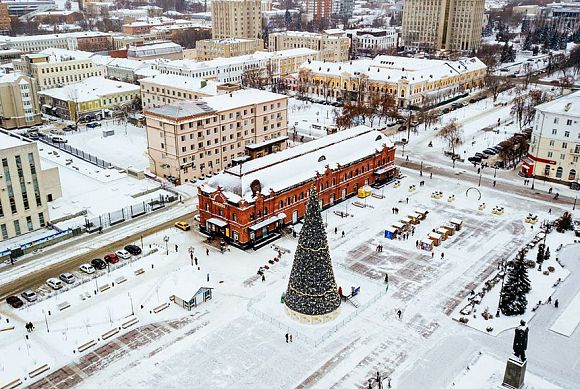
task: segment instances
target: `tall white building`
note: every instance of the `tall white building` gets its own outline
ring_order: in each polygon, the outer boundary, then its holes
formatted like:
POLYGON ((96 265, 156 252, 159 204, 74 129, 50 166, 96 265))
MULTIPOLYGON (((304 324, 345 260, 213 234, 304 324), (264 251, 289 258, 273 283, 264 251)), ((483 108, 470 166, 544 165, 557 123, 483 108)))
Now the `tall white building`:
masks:
POLYGON ((537 106, 528 158, 524 162, 520 172, 527 177, 533 177, 565 183, 571 183, 578 180, 580 169, 580 91, 537 106))
POLYGON ((212 34, 213 38, 252 38, 250 39, 260 38, 262 34, 261 29, 261 0, 215 0, 211 2, 212 16, 212 34))
POLYGON ((438 50, 469 51, 478 48, 480 44, 485 0, 405 0, 403 11, 402 34, 405 47, 418 50, 438 50))

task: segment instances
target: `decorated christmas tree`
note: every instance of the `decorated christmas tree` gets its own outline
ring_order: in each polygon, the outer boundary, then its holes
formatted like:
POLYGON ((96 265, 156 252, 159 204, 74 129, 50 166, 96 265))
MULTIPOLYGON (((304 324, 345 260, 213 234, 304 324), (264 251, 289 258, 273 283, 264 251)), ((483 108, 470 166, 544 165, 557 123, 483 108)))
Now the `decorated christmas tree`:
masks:
POLYGON ((526 312, 527 305, 527 300, 526 295, 531 289, 530 283, 527 272, 527 268, 524 262, 525 260, 525 254, 520 251, 516 257, 512 266, 507 275, 507 279, 501 292, 500 308, 503 314, 507 316, 520 315, 526 312))
POLYGON ((337 310, 341 304, 334 275, 326 237, 326 233, 321 215, 318 197, 314 185, 309 191, 306 212, 303 225, 299 237, 285 299, 285 303, 291 314, 295 313, 312 316, 327 315, 337 310))

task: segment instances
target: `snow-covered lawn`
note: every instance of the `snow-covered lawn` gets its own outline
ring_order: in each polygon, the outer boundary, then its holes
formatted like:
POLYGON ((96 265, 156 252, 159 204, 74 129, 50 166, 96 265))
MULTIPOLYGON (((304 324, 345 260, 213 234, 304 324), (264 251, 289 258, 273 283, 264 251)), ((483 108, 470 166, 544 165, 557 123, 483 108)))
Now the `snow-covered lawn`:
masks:
MULTIPOLYGON (((480 287, 473 292, 485 294, 473 307, 473 310, 469 308, 470 304, 467 298, 462 302, 454 313, 453 317, 458 320, 465 317, 468 326, 489 334, 496 335, 508 329, 516 328, 522 319, 529 323, 533 318, 537 309, 551 309, 548 299, 553 293, 559 282, 565 280, 569 274, 568 270, 562 267, 555 259, 559 257, 564 260, 572 258, 572 251, 557 252, 556 250, 561 244, 566 245, 575 241, 573 232, 562 234, 552 231, 546 238, 546 245, 550 248, 551 254, 550 259, 542 264, 542 271, 537 271, 537 266, 528 270, 528 274, 531 284, 531 290, 527 296, 528 306, 525 314, 520 316, 506 316, 500 313, 500 317, 496 317, 501 287, 501 281, 497 282, 489 292, 484 292, 480 287), (545 276, 544 272, 550 267, 554 267, 554 271, 545 276), (490 315, 487 319, 482 315, 486 312, 490 315), (488 327, 493 330, 487 331, 488 327)), ((538 250, 537 244, 526 253, 526 259, 535 261, 538 250)), ((498 271, 494 272, 488 281, 494 278, 499 280, 498 271)), ((570 317, 570 321, 575 320, 570 317)), ((512 258, 504 259, 511 260, 512 258)))
POLYGON ((79 125, 79 132, 72 132, 65 135, 69 145, 89 153, 122 168, 133 168, 139 170, 146 170, 149 166, 149 160, 147 154, 147 142, 146 131, 144 127, 139 127, 129 124, 126 125, 113 123, 112 119, 100 122, 102 126, 91 129, 83 125, 79 125), (110 131, 114 129, 114 135, 105 137, 103 135, 103 131, 110 131))

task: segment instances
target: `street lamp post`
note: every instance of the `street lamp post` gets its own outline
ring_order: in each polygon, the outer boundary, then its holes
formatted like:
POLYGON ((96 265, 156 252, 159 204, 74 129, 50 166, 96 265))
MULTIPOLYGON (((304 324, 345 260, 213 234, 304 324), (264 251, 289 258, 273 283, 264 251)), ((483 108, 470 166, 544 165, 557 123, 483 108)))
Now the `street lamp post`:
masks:
POLYGON ((128 292, 128 296, 130 300, 131 308, 131 314, 133 317, 134 313, 134 308, 132 298, 130 292, 128 292))
POLYGON ((169 236, 165 235, 167 236, 164 236, 163 241, 165 242, 166 248, 166 255, 168 255, 168 246, 169 236))
POLYGON ((44 309, 42 311, 44 315, 45 319, 46 326, 47 330, 47 332, 51 332, 49 331, 49 327, 46 313, 44 309))

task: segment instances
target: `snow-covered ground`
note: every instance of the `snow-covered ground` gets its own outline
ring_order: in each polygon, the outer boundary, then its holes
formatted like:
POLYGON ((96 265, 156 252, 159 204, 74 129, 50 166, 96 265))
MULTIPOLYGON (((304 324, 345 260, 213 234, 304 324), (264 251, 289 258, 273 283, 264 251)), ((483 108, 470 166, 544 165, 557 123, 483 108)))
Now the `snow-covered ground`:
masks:
MULTIPOLYGON (((482 352, 498 361, 481 374, 494 375, 511 353, 512 330, 493 337, 453 321, 451 315, 472 288, 478 288, 496 270, 498 261, 510 257, 538 233, 523 221, 530 211, 543 220, 561 214, 559 206, 488 188, 481 188, 482 200, 465 194, 469 186, 459 180, 436 176, 420 188, 418 173, 403 168, 406 177, 399 188, 385 187, 385 199, 367 198, 368 208, 358 208, 351 199, 322 213, 328 224, 328 240, 337 276, 344 289, 358 283, 367 306, 350 319, 353 309, 347 306, 329 326, 339 325, 334 332, 293 323, 283 316, 283 305, 278 302, 290 272, 296 240, 287 235, 275 243, 291 251, 267 271, 264 283, 255 272, 276 254, 269 246, 249 253, 232 248, 223 255, 211 247, 209 257, 204 250, 208 246, 196 232, 163 231, 144 239, 145 249, 158 247, 157 252, 44 301, 15 310, 2 303, 0 312, 16 329, 0 332, 0 385, 14 378, 24 378, 31 370, 46 363, 51 382, 58 379, 58 374, 73 376, 80 388, 111 387, 141 388, 152 387, 177 388, 190 381, 192 387, 284 388, 288 387, 339 388, 362 387, 378 370, 398 388, 447 388, 461 379, 466 367, 482 352), (194 289, 205 282, 215 287, 213 299, 189 313, 173 304, 159 313, 152 313, 188 281, 194 289), (417 249, 414 242, 452 218, 463 219, 463 228, 435 249, 435 256, 417 249), (430 212, 408 240, 385 240, 384 229, 419 207, 430 212), (199 260, 199 270, 192 266, 187 249, 192 245, 199 260), (378 297, 385 273, 390 274, 388 294, 378 297), (24 322, 32 321, 37 329, 25 340, 24 322), (132 310, 139 323, 124 330, 121 325, 132 318, 132 310), (497 205, 505 207, 503 216, 491 215, 490 208, 497 205), (107 340, 99 340, 106 332, 121 326, 120 331, 107 340), (347 209, 354 217, 341 218, 332 211, 347 209), (94 296, 94 289, 114 282, 115 286, 94 296), (93 339, 97 344, 79 353, 78 347, 93 339), (294 331, 294 343, 286 344, 283 334, 294 331), (444 192, 442 201, 430 198, 435 189, 444 192), (163 236, 169 236, 169 256, 165 255, 163 236), (66 302, 72 306, 60 312, 57 305, 66 302), (488 204, 486 211, 477 211, 481 201, 488 204), (381 254, 374 250, 379 243, 385 247, 381 254), (395 314, 399 308, 404 312, 400 321, 395 314), (52 312, 46 320, 41 310, 52 312), (413 184, 418 188, 411 193, 407 188, 413 184), (392 208, 399 207, 399 215, 393 215, 392 208), (448 195, 455 195, 455 201, 447 202, 448 195), (63 364, 72 364, 64 370, 57 371, 63 364), (119 284, 122 276, 128 280, 119 284)), ((549 328, 557 318, 553 307, 541 306, 530 324, 528 371, 533 388, 547 388, 536 383, 534 375, 562 388, 575 388, 580 381, 580 373, 575 367, 580 361, 575 345, 580 338, 577 330, 564 342, 549 328)), ((570 274, 557 288, 552 298, 559 298, 561 311, 567 308, 580 289, 580 266, 573 251, 569 255, 558 255, 570 274)))

